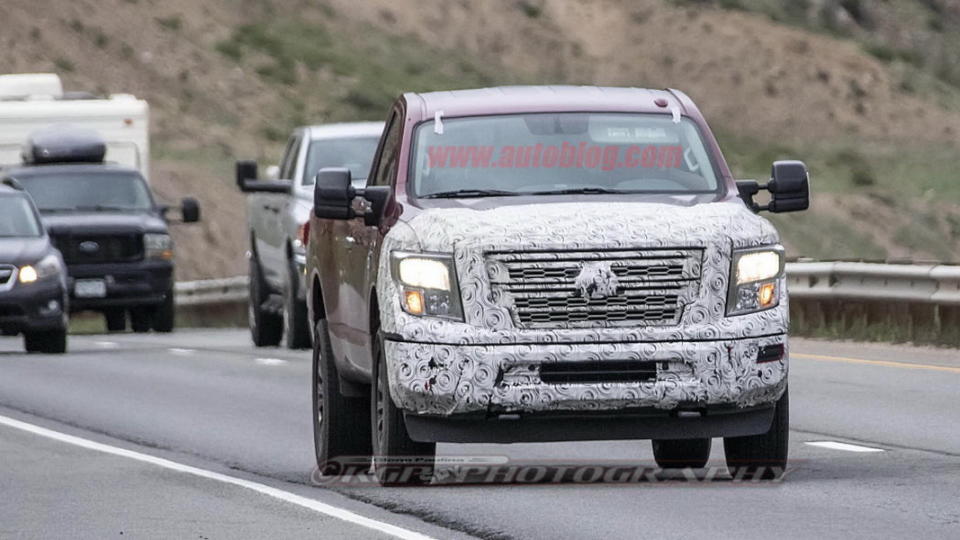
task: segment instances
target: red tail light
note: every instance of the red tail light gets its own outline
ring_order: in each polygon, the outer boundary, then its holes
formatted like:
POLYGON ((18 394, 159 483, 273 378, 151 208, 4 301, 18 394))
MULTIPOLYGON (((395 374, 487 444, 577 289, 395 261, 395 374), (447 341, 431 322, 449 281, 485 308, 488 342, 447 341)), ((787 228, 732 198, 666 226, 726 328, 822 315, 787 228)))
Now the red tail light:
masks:
POLYGON ((302 244, 305 248, 308 245, 310 232, 310 220, 300 225, 298 232, 298 238, 302 244))

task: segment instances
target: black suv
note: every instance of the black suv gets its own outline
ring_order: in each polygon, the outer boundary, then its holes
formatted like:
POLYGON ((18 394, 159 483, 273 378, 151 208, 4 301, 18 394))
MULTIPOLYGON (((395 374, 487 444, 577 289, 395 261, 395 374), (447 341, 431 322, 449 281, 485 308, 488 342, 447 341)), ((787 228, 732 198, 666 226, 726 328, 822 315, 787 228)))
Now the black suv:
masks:
POLYGON ((62 353, 66 352, 67 317, 66 268, 60 254, 51 242, 28 195, 13 182, 0 183, 0 332, 5 335, 23 334, 27 352, 62 353))
MULTIPOLYGON (((68 269, 67 287, 71 293, 70 311, 94 310, 103 313, 109 332, 126 330, 128 312, 134 332, 171 332, 174 327, 174 277, 173 244, 168 232, 168 207, 156 204, 145 180, 137 170, 101 162, 105 145, 96 140, 82 140, 73 133, 68 137, 53 133, 32 138, 25 149, 25 158, 33 163, 3 171, 3 177, 18 183, 32 196, 55 246, 60 249, 68 269), (60 159, 69 159, 72 163, 60 163, 60 159)), ((199 205, 193 198, 182 200, 180 222, 195 222, 199 220, 199 205)))

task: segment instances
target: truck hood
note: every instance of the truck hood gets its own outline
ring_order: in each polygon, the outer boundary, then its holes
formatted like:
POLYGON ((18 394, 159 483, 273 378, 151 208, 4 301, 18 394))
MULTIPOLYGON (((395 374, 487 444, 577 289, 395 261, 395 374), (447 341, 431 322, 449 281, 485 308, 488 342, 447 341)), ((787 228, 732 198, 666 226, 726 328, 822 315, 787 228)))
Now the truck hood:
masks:
POLYGON ((42 220, 50 235, 97 233, 95 234, 112 233, 139 233, 154 232, 163 233, 167 232, 167 224, 157 216, 147 213, 133 213, 129 214, 121 213, 98 212, 96 213, 70 213, 42 215, 42 220))
POLYGON ((47 237, 33 237, 29 238, 0 238, 0 264, 11 264, 18 266, 25 264, 34 264, 51 251, 51 246, 47 237))
POLYGON ((684 206, 673 204, 642 202, 609 202, 585 203, 581 201, 502 206, 483 210, 464 208, 426 208, 408 222, 416 236, 423 251, 449 252, 459 245, 465 244, 488 249, 575 249, 601 246, 605 248, 698 246, 719 242, 730 242, 732 247, 771 244, 779 241, 776 230, 767 220, 754 214, 738 201, 722 202, 684 206))

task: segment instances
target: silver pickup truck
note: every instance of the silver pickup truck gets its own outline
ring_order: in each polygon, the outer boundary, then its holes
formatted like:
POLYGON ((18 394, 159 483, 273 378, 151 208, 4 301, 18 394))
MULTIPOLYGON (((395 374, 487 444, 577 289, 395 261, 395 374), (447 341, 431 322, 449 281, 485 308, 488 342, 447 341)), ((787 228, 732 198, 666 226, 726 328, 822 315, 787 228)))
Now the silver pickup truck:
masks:
POLYGON ((313 186, 317 171, 326 167, 343 167, 349 169, 357 187, 363 187, 382 128, 383 122, 364 122, 317 125, 297 128, 290 137, 279 165, 266 168, 266 179, 259 179, 256 161, 238 161, 236 165, 236 181, 241 191, 248 194, 249 277, 249 325, 253 341, 258 346, 276 346, 282 341, 292 349, 308 348, 311 344, 311 328, 308 321, 304 291, 305 246, 309 230, 309 218, 313 202, 313 186))

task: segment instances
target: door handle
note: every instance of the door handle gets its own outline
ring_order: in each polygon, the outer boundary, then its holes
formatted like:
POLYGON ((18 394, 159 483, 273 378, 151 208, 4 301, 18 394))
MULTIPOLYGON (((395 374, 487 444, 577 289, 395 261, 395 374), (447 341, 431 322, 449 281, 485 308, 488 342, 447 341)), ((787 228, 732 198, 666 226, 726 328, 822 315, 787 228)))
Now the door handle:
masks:
POLYGON ((357 244, 357 240, 355 237, 351 236, 345 236, 344 239, 345 242, 353 245, 357 244))

